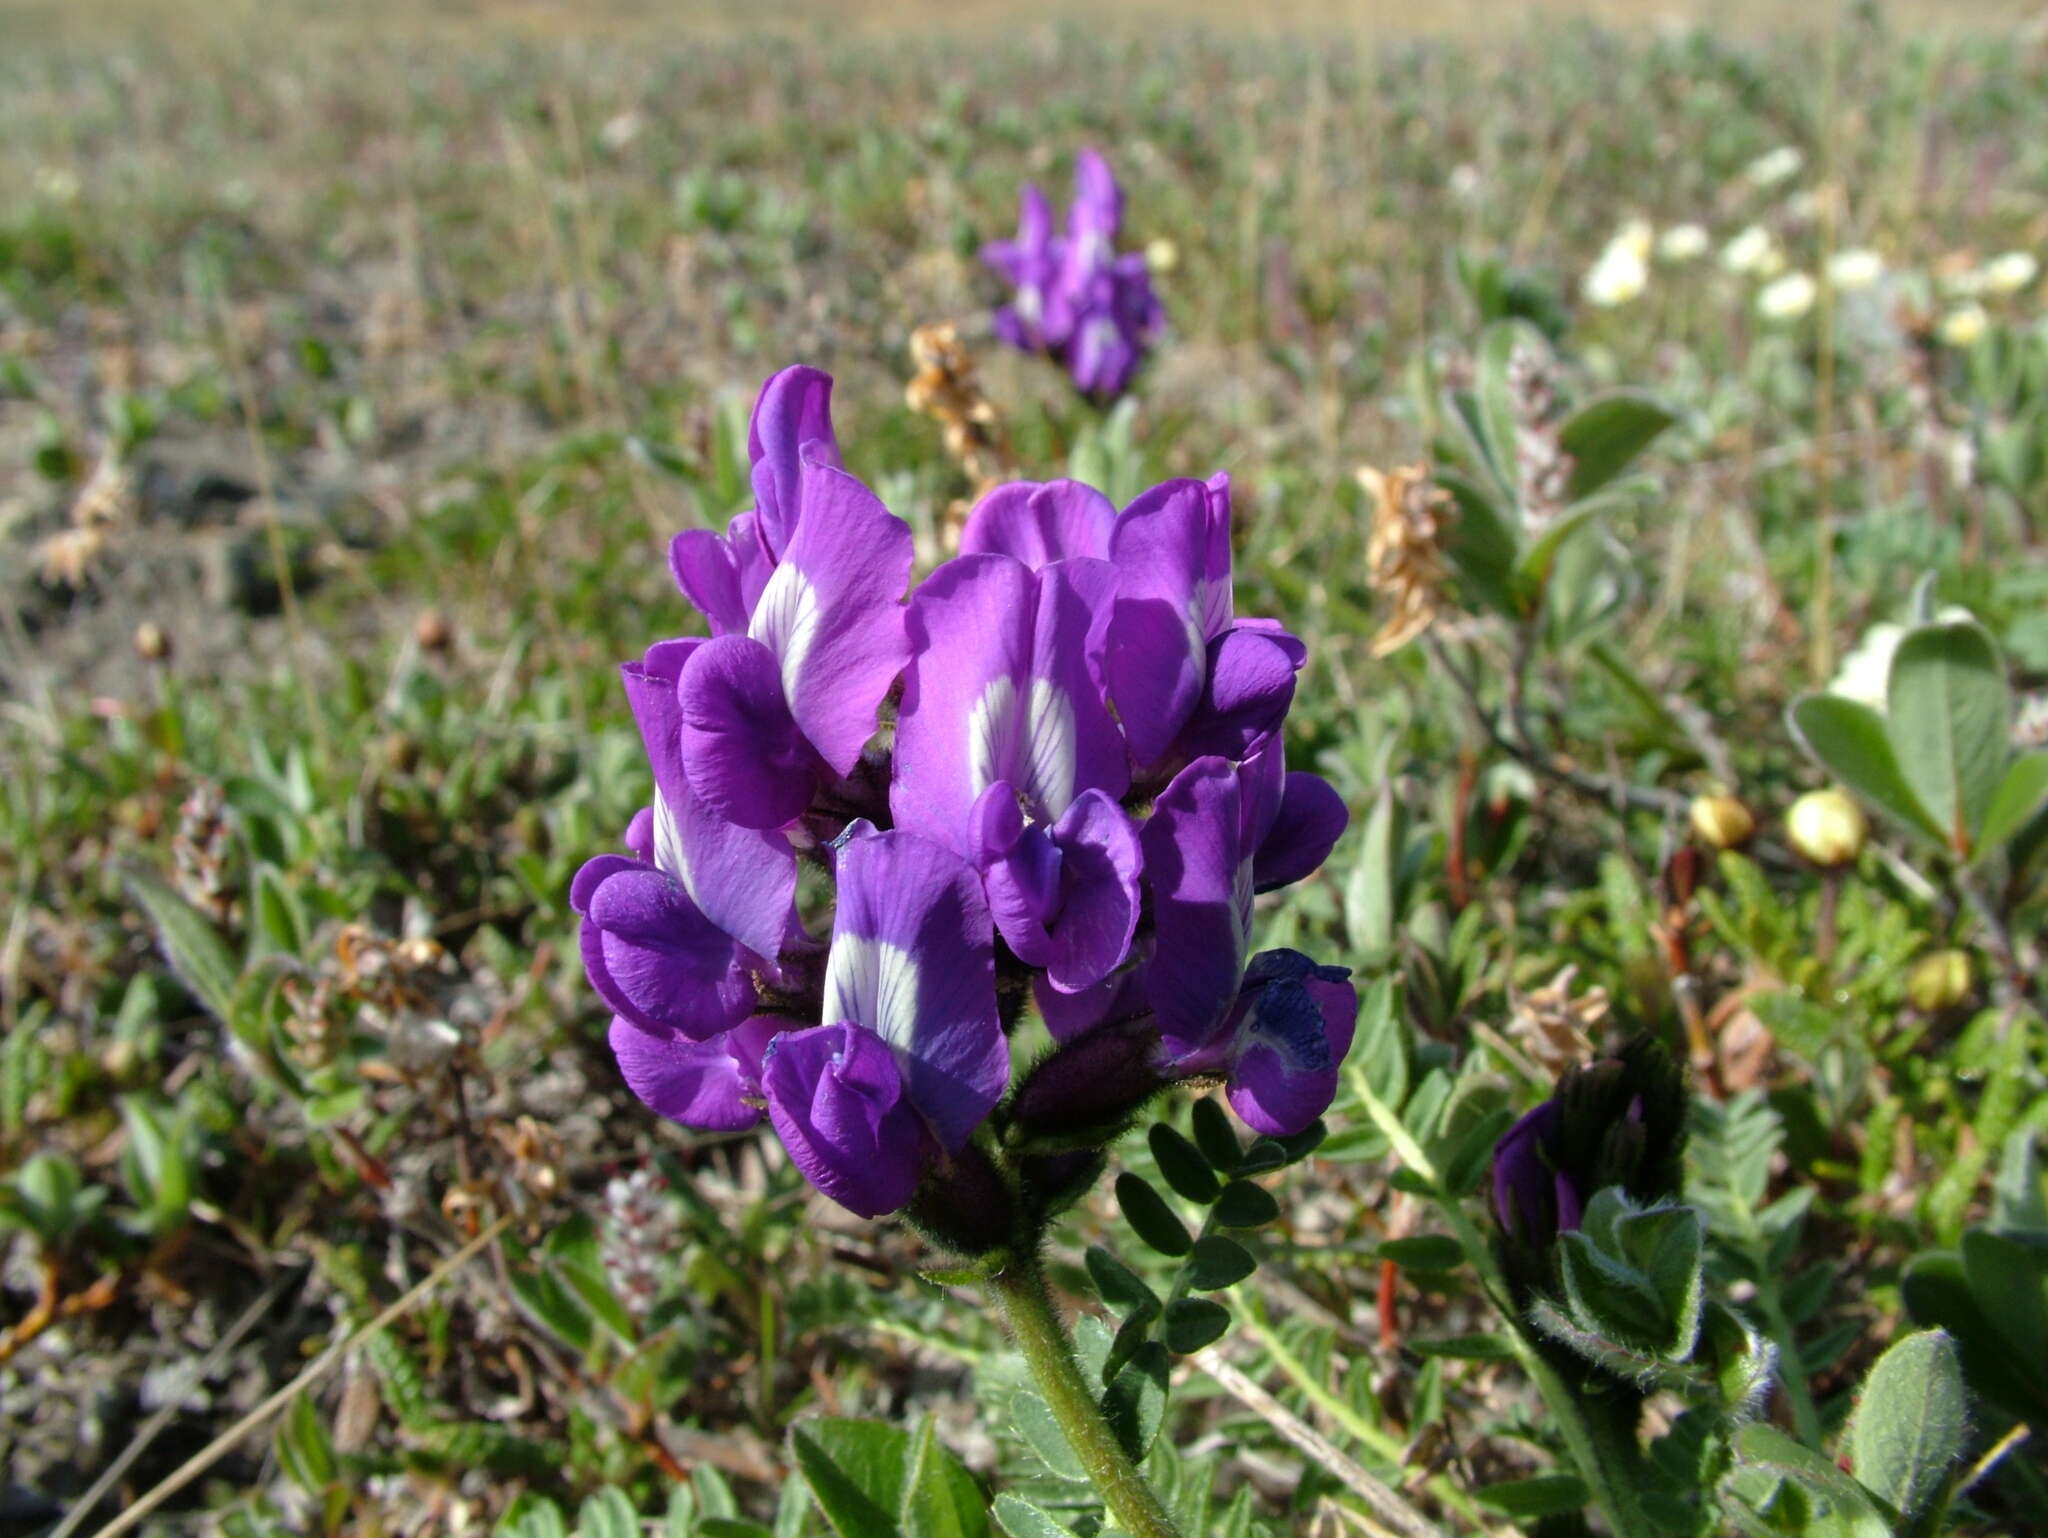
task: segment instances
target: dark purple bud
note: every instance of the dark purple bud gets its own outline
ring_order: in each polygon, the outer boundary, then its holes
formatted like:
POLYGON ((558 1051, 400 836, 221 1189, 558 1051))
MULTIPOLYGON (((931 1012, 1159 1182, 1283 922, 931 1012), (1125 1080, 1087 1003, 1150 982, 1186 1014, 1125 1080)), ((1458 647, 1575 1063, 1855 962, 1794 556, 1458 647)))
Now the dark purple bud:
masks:
POLYGON ((1149 1021, 1102 1025, 1057 1046, 1026 1073, 1006 1109, 1009 1139, 1039 1149, 1097 1149, 1125 1131, 1140 1108, 1167 1084, 1157 1032, 1149 1021))

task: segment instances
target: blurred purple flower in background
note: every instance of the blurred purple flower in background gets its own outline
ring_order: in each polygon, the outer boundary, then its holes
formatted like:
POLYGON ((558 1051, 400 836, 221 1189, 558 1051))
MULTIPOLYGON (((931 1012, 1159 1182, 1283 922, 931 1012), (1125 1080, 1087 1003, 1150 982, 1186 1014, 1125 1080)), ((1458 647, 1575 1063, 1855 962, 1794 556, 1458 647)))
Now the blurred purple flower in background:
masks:
POLYGON ((1043 354, 1063 364, 1083 394, 1103 402, 1123 394, 1165 321, 1143 253, 1118 253, 1115 248, 1122 221, 1122 193, 1104 158, 1090 147, 1077 156, 1074 197, 1063 236, 1055 233, 1051 207, 1039 187, 1027 183, 1020 195, 1019 227, 1015 239, 990 242, 982 250, 983 261, 1012 286, 1011 301, 996 311, 993 325, 1000 339, 1023 351, 1043 354))
MULTIPOLYGON (((934 1178, 967 1178, 977 1131, 990 1121, 1027 1140, 1064 1119, 1092 1124, 1176 1081, 1220 1081, 1240 1118, 1262 1134, 1299 1133, 1329 1106, 1357 1012, 1347 974, 1290 950, 1251 955, 1254 896, 1311 874, 1345 827, 1343 800, 1316 775, 1286 772, 1281 733, 1306 649, 1275 622, 1234 616, 1228 479, 1168 481, 1122 510, 1075 481, 998 486, 969 514, 959 555, 910 588, 911 532, 841 465, 823 373, 792 367, 766 383, 749 433, 755 503, 724 532, 678 535, 671 565, 712 635, 659 642, 622 674, 652 767, 653 797, 616 852, 591 859, 572 884, 587 975, 614 1017, 609 1040, 628 1086, 655 1111, 688 1126, 730 1132, 768 1121, 809 1181, 856 1214, 902 1210, 934 1178), (1012 1097, 1009 1033, 1033 997, 1058 1046, 1012 1097), (807 928, 797 878, 809 864, 835 892, 825 940, 807 928)), ((1115 183, 1091 156, 1073 217, 1034 312, 1053 316, 1077 291, 1060 275, 1113 244, 1118 215, 1115 183)))

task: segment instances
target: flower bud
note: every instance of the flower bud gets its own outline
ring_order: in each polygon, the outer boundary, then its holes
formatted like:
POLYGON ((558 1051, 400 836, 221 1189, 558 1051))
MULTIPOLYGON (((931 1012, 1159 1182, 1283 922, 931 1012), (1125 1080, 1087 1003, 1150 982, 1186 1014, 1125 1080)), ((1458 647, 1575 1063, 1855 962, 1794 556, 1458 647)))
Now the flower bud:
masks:
POLYGON ((1003 1248, 1013 1239, 1015 1199, 1007 1182, 981 1147, 970 1143, 957 1153, 942 1158, 928 1170, 903 1213, 908 1222, 934 1244, 962 1257, 978 1257, 1003 1248))
POLYGON ((135 630, 133 641, 134 648, 139 658, 149 663, 164 663, 172 657, 173 643, 167 631, 155 621, 144 621, 135 630))
POLYGON ((1755 831, 1755 819, 1743 802, 1735 796, 1724 792, 1698 796, 1689 805, 1689 820, 1693 832, 1702 843, 1715 850, 1726 850, 1736 848, 1747 842, 1755 831))
POLYGON ((1828 870, 1852 863, 1861 852, 1868 838, 1868 821, 1861 807, 1842 790, 1832 788, 1805 793, 1794 802, 1785 816, 1788 839, 1797 854, 1828 870))
POLYGON ((415 625, 415 640, 422 650, 432 653, 445 652, 453 642, 453 628, 446 616, 436 609, 424 610, 417 618, 415 625))
POLYGON ((1492 1203, 1504 1266, 1520 1296, 1552 1288, 1556 1236, 1579 1227, 1587 1204, 1601 1189, 1619 1185, 1638 1203, 1650 1204, 1677 1196, 1682 1188, 1686 1093, 1682 1069, 1657 1039, 1643 1034, 1628 1041, 1612 1055, 1566 1071, 1551 1098, 1515 1122, 1495 1147, 1492 1177, 1492 1203))
POLYGON ((1150 1022, 1101 1025, 1056 1047, 1024 1076, 1009 1104, 1008 1139, 1040 1150, 1100 1148, 1126 1130, 1140 1108, 1165 1086, 1157 1029, 1150 1022))
POLYGON ((1933 952, 1921 958, 1909 972, 1906 984, 1906 995, 1912 1006, 1922 1014, 1938 1014, 1957 1007, 1970 996, 1974 982, 1970 955, 1961 949, 1950 948, 1933 952))

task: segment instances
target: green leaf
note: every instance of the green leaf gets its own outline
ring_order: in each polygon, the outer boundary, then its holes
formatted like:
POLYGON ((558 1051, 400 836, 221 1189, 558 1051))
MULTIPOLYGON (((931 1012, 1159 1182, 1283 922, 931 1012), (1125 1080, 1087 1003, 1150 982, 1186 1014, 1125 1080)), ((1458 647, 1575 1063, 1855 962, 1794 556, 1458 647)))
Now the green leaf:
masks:
POLYGON ((1195 1141, 1205 1158, 1213 1168, 1226 1174, 1236 1170, 1241 1154, 1241 1146, 1227 1114, 1214 1096, 1206 1096, 1194 1102, 1191 1108, 1191 1122, 1195 1141))
POLYGON ((1567 498, 1574 502, 1589 495, 1619 475, 1638 454, 1677 420, 1674 412, 1652 398, 1636 392, 1617 392, 1592 400, 1569 416, 1559 430, 1559 445, 1575 461, 1567 485, 1567 498))
POLYGON ((1912 1522, 1928 1511, 1945 1491, 1950 1470, 1961 1455, 1968 1433, 1967 1398, 1954 1342, 1945 1333, 1935 1330, 1910 1335, 1892 1345, 1870 1370, 1863 1386, 1848 1439, 1852 1468, 1858 1481, 1912 1522))
POLYGON ((1163 1334, 1167 1347, 1176 1354, 1184 1355, 1197 1351, 1219 1339, 1228 1330, 1230 1319, 1228 1309, 1208 1299, 1184 1298, 1169 1304, 1164 1315, 1163 1334))
POLYGON ((1978 836, 1977 852, 1980 857, 1997 849, 2020 832, 2038 810, 2048 803, 2048 752, 2032 752, 2015 760, 2005 774, 1984 813, 1978 836))
POLYGON ((1277 1199, 1267 1189, 1245 1180, 1234 1180, 1224 1187, 1212 1210, 1213 1223, 1218 1227, 1243 1229, 1256 1227, 1278 1220, 1280 1209, 1277 1199))
POLYGON ((1375 1253, 1381 1260, 1390 1261, 1405 1270, 1421 1272, 1442 1272, 1454 1269, 1464 1262, 1464 1253, 1457 1240, 1447 1235, 1429 1234, 1386 1240, 1376 1247, 1375 1253))
POLYGON ((1364 823, 1358 854, 1344 887, 1344 916, 1346 935, 1358 964, 1370 967, 1393 952, 1396 921, 1396 807, 1390 783, 1386 783, 1375 796, 1364 823))
POLYGON ((1908 631, 1893 655, 1887 689, 1888 731, 1902 775, 1956 853, 1968 855, 2000 785, 2009 751, 2010 695, 2002 660, 1987 630, 1973 621, 1925 626, 1908 631))
POLYGON ((1445 548, 1471 598, 1503 615, 1519 616, 1513 577, 1520 547, 1519 529, 1502 514, 1493 493, 1454 473, 1438 470, 1432 475, 1438 486, 1450 494, 1459 512, 1445 540, 1445 548))
POLYGON ((1102 1412, 1127 1453, 1135 1460, 1142 1460, 1149 1451, 1163 1423, 1168 1394, 1171 1361, 1164 1345, 1150 1340, 1138 1347, 1101 1397, 1102 1412))
POLYGON ((1102 1246, 1090 1246, 1084 1255, 1084 1263, 1104 1303, 1119 1315, 1152 1317, 1160 1311, 1161 1301, 1140 1275, 1102 1246))
POLYGON ((1876 807, 1909 828, 1942 840, 1944 831, 1924 805, 1901 769, 1884 717, 1862 703, 1832 694, 1809 694, 1795 701, 1789 712, 1790 724, 1809 752, 1834 777, 1876 807))
POLYGON ((1168 1256, 1183 1257, 1191 1252, 1193 1240, 1186 1226, 1154 1188, 1137 1175, 1127 1171, 1117 1177, 1115 1188, 1120 1209, 1126 1220, 1142 1241, 1155 1250, 1168 1256))
POLYGON ((1173 1190, 1184 1199, 1204 1205, 1214 1202, 1220 1192, 1220 1183, 1197 1147, 1174 1128, 1164 1123, 1156 1123, 1149 1129, 1148 1142, 1162 1176, 1173 1190))
POLYGON ((992 1509, 995 1518, 1009 1538, 1079 1538, 1072 1529, 1058 1521, 1038 1506, 1012 1493, 1005 1492, 997 1496, 992 1509))
POLYGON ((749 1519, 725 1516, 708 1516, 698 1521, 690 1533, 690 1538, 777 1538, 774 1530, 749 1519))
POLYGON ((582 1504, 578 1511, 576 1538, 639 1538, 640 1528, 638 1515, 626 1494, 615 1486, 605 1486, 592 1493, 582 1504))
POLYGON ((900 1512, 900 1526, 905 1538, 986 1538, 990 1531, 983 1495, 971 1473, 937 1439, 934 1419, 927 1415, 909 1444, 900 1512))
POLYGON ((1807 1448, 1774 1426, 1754 1422, 1741 1428, 1733 1442, 1741 1464, 1793 1481, 1803 1489, 1822 1498, 1838 1519, 1837 1530, 1844 1538, 1893 1538, 1892 1527, 1867 1491, 1823 1454, 1807 1448))
POLYGON ((521 1492, 509 1505, 493 1530, 497 1538, 567 1538, 568 1529, 560 1508, 552 1501, 531 1491, 521 1492))
POLYGON ((1972 1229, 1962 1237, 1960 1252, 1969 1288, 1979 1307, 2014 1347, 2018 1361, 2048 1366, 2048 1286, 2048 1258, 2021 1241, 1986 1229, 1972 1229))
POLYGON ((1233 1286, 1250 1276, 1256 1268, 1256 1260, 1245 1247, 1234 1240, 1219 1234, 1208 1234, 1196 1240, 1184 1271, 1188 1286, 1199 1291, 1215 1291, 1233 1286))
POLYGON ((280 1466, 295 1485, 307 1495, 319 1496, 336 1476, 334 1449, 310 1394, 298 1395, 279 1423, 274 1440, 280 1466))
POLYGON ((1021 1389, 1012 1396, 1010 1403, 1012 1427, 1031 1450, 1054 1476, 1072 1483, 1087 1483, 1088 1476, 1085 1468, 1073 1452, 1059 1423, 1048 1403, 1036 1393, 1021 1389))
POLYGON ((1512 320, 1490 324, 1482 334, 1475 363, 1475 390, 1480 429, 1489 465, 1511 508, 1519 510, 1519 470, 1517 423, 1508 364, 1518 348, 1532 349, 1547 357, 1548 348, 1534 331, 1512 320))
POLYGON ((1471 1494, 1476 1501, 1517 1519, 1532 1519, 1578 1511, 1585 1506, 1590 1497, 1584 1482, 1574 1474, 1555 1474, 1497 1482, 1475 1488, 1471 1494))
POLYGON ((1514 1355, 1514 1344, 1502 1334, 1488 1332, 1457 1335, 1432 1339, 1417 1339, 1404 1342, 1408 1348, 1425 1357, 1436 1356, 1454 1359, 1492 1361, 1511 1359, 1514 1355))
POLYGON ((232 1026, 238 970, 227 947, 211 921, 154 873, 132 867, 125 876, 130 891, 148 918, 169 965, 202 1006, 224 1024, 232 1026))
POLYGON ((790 1431, 790 1447, 816 1502, 841 1538, 901 1538, 895 1517, 904 1498, 908 1432, 879 1422, 844 1418, 821 1418, 799 1423, 790 1431))

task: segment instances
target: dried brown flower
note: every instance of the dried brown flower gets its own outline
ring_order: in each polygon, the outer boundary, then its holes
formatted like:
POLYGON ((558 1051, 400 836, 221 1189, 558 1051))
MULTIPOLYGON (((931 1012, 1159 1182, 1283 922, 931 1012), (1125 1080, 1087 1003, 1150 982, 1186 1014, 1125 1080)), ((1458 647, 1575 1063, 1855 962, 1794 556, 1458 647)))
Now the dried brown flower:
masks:
MULTIPOLYGON (((951 323, 917 327, 911 334, 909 350, 917 371, 906 387, 905 398, 911 409, 940 423, 946 448, 973 482, 975 499, 1015 473, 1015 463, 1001 411, 980 390, 973 358, 951 323)), ((948 508, 944 540, 949 554, 956 548, 960 529, 969 506, 963 499, 948 508)))
POLYGON ((1555 1075, 1596 1055, 1594 1035, 1609 1015, 1610 1001, 1605 988, 1594 986, 1574 995, 1576 965, 1566 965, 1550 983, 1529 992, 1510 994, 1514 1011, 1505 1032, 1538 1066, 1555 1075))
POLYGON ((1448 574, 1443 543, 1455 517, 1455 507, 1448 494, 1429 479, 1426 466, 1418 465, 1384 473, 1367 465, 1357 471, 1358 481, 1375 500, 1368 552, 1370 579, 1375 588, 1392 599, 1393 612, 1373 641, 1372 656, 1387 656, 1429 629, 1442 611, 1442 588, 1448 574))

